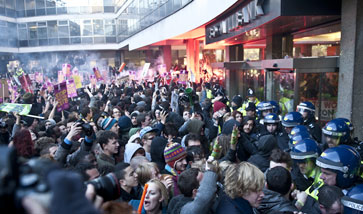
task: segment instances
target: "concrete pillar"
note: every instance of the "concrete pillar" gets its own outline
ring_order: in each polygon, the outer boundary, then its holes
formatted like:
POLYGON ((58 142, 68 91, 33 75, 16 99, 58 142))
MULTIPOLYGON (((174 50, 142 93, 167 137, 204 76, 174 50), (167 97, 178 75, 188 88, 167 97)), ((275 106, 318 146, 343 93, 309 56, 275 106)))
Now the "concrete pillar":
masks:
POLYGON ((361 84, 363 77, 363 70, 361 69, 363 66, 363 52, 361 48, 363 44, 363 14, 358 11, 363 7, 363 1, 359 0, 344 0, 342 3, 341 30, 342 33, 341 38, 341 44, 340 67, 339 76, 338 99, 338 105, 336 117, 344 117, 351 120, 355 128, 354 135, 361 139, 363 138, 363 113, 362 109, 363 103, 363 84, 361 84))
POLYGON ((231 61, 242 61, 244 60, 244 56, 243 45, 241 44, 237 44, 239 45, 234 45, 229 47, 230 62, 231 61))
POLYGON ((196 83, 199 83, 200 81, 199 55, 199 41, 197 40, 192 39, 188 39, 186 42, 187 61, 187 69, 192 71, 195 77, 196 83))
POLYGON ((289 57, 293 57, 293 36, 289 34, 290 35, 286 35, 282 37, 282 57, 289 56, 289 57))
POLYGON ((282 36, 280 35, 271 35, 273 36, 268 36, 266 39, 266 46, 265 55, 265 59, 281 59, 282 57, 282 36))
POLYGON ((164 63, 166 66, 166 71, 170 71, 171 67, 172 61, 171 46, 169 45, 165 45, 167 46, 161 46, 162 58, 163 56, 164 63))

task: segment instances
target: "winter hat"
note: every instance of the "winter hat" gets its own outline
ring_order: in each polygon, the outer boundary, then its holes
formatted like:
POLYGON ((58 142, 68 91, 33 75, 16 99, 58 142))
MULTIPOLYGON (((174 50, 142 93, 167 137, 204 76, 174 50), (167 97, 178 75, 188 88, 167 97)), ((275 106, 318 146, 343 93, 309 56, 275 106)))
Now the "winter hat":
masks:
POLYGON ((33 103, 34 95, 32 93, 28 92, 24 94, 22 98, 24 101, 24 102, 29 104, 33 103))
POLYGON ((256 111, 256 107, 254 103, 250 102, 247 103, 246 111, 256 111))
POLYGON ((115 123, 117 123, 117 120, 113 118, 109 117, 107 118, 106 118, 102 120, 101 119, 100 127, 104 130, 110 130, 115 123))
POLYGON ((141 139, 145 136, 144 135, 150 132, 155 132, 158 130, 156 129, 155 129, 149 126, 148 126, 144 128, 140 131, 140 137, 141 139))
POLYGON ((243 99, 242 98, 240 95, 236 95, 232 98, 232 102, 234 102, 237 106, 238 107, 242 106, 243 99))
POLYGON ((132 126, 131 120, 130 118, 126 116, 123 116, 119 118, 118 125, 120 129, 120 130, 124 131, 122 130, 128 131, 132 126))
POLYGON ((130 162, 134 155, 139 149, 143 149, 143 148, 140 144, 136 143, 127 143, 125 146, 124 158, 124 162, 126 163, 130 163, 130 162))
POLYGON ((137 133, 141 128, 137 127, 135 128, 131 128, 129 131, 129 137, 130 137, 137 133))
POLYGON ((146 102, 144 101, 139 101, 137 104, 137 106, 144 107, 146 106, 146 102))
POLYGON ((215 103, 214 101, 214 105, 213 112, 216 112, 223 108, 227 107, 226 106, 225 104, 219 101, 216 101, 215 103))
POLYGON ((223 126, 222 131, 221 133, 227 135, 231 134, 234 126, 235 124, 238 128, 240 125, 241 124, 234 119, 232 119, 227 121, 226 121, 223 126))
POLYGON ((193 119, 189 121, 188 121, 187 125, 187 129, 189 133, 194 133, 199 135, 202 127, 203 127, 204 124, 205 123, 197 119, 193 119))
POLYGON ((175 168, 175 163, 180 160, 186 157, 187 155, 187 154, 184 148, 178 143, 168 143, 164 150, 164 155, 165 161, 170 167, 175 168))

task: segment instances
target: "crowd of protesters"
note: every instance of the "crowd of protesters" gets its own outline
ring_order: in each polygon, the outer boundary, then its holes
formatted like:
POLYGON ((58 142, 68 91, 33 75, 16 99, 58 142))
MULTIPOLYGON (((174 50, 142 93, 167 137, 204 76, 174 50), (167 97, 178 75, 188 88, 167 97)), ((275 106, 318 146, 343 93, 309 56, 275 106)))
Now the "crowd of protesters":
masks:
MULTIPOLYGON (((39 171, 38 175, 48 188, 49 198, 42 194, 23 194, 20 205, 25 213, 102 213, 106 214, 133 213, 168 213, 172 214, 185 213, 229 213, 310 213, 363 213, 363 187, 361 183, 361 143, 353 137, 354 126, 345 118, 336 118, 321 128, 315 120, 315 106, 309 102, 302 102, 297 107, 297 111, 281 115, 279 103, 274 101, 258 101, 253 90, 249 89, 245 98, 238 95, 228 98, 222 86, 212 83, 193 84, 189 86, 175 83, 161 84, 157 78, 154 82, 137 84, 133 81, 99 85, 92 88, 86 87, 78 91, 78 96, 70 100, 70 107, 66 110, 57 112, 57 102, 52 93, 40 89, 21 94, 14 103, 33 104, 29 114, 44 117, 40 119, 15 113, 1 112, 0 135, 1 144, 16 150, 18 168, 29 166, 32 170, 19 173, 20 181, 39 171)), ((30 186, 33 192, 39 193, 40 185, 30 186)), ((22 189, 23 181, 15 189, 22 189)))

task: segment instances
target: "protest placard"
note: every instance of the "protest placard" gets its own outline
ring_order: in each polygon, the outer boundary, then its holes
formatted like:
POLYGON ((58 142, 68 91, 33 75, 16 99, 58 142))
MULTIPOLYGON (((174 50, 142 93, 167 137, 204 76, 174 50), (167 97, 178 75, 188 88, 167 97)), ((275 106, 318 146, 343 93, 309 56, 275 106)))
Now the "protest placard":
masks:
POLYGON ((7 112, 15 112, 19 114, 20 115, 28 115, 31 109, 32 105, 33 104, 23 104, 7 103, 3 103, 1 104, 0 105, 0 111, 7 112))
POLYGON ((0 84, 0 99, 2 103, 4 99, 4 98, 9 97, 9 90, 8 83, 6 79, 1 79, 0 84))
POLYGON ((82 88, 82 85, 81 78, 78 74, 74 74, 72 75, 76 88, 77 89, 82 88))
POLYGON ((76 87, 75 83, 73 79, 69 79, 71 80, 67 80, 67 88, 68 98, 76 97, 77 96, 76 87))
POLYGON ((99 67, 95 67, 93 68, 94 74, 94 75, 97 81, 103 80, 103 79, 98 68, 99 67))
POLYGON ((57 111, 61 112, 59 111, 65 110, 69 108, 69 102, 68 98, 66 82, 62 82, 64 83, 60 83, 56 85, 55 86, 54 88, 55 98, 57 102, 58 100, 57 111))
POLYGON ((65 76, 63 71, 61 70, 62 71, 58 71, 58 83, 61 83, 65 81, 65 76))
POLYGON ((63 63, 62 68, 63 73, 67 79, 68 78, 71 76, 71 65, 69 64, 64 64, 63 63))
POLYGON ((150 65, 150 63, 145 63, 143 69, 142 74, 142 78, 145 78, 148 72, 150 65))

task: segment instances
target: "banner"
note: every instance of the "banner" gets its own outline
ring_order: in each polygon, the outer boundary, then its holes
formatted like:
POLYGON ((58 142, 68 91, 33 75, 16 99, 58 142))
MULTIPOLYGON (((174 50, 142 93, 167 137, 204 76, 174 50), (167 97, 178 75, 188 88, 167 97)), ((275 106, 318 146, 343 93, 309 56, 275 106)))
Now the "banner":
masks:
POLYGON ((33 104, 24 104, 6 103, 2 103, 4 104, 0 104, 0 111, 7 112, 15 112, 19 114, 20 115, 28 115, 31 109, 32 105, 33 104))
POLYGON ((62 71, 58 71, 58 83, 61 83, 65 81, 65 74, 64 76, 65 73, 61 70, 62 71))
POLYGON ((49 80, 46 84, 46 85, 48 92, 52 92, 54 89, 53 85, 49 80))
POLYGON ((55 98, 57 102, 58 100, 57 111, 61 112, 59 111, 65 110, 69 108, 69 102, 68 98, 66 82, 61 83, 57 84, 54 88, 55 98))
POLYGON ((142 78, 145 78, 148 72, 150 65, 150 63, 145 63, 143 69, 142 74, 142 78))
POLYGON ((77 96, 76 87, 74 80, 70 79, 71 80, 67 80, 67 90, 68 98, 76 97, 77 96))
POLYGON ((180 70, 179 79, 179 83, 183 84, 187 84, 186 83, 188 80, 188 71, 184 70, 182 70, 181 72, 180 70))
POLYGON ((99 69, 98 71, 98 67, 94 67, 93 69, 95 77, 97 81, 103 80, 102 76, 101 75, 99 69))
POLYGON ((72 75, 76 88, 77 89, 82 88, 82 85, 81 78, 78 74, 74 74, 72 75))

